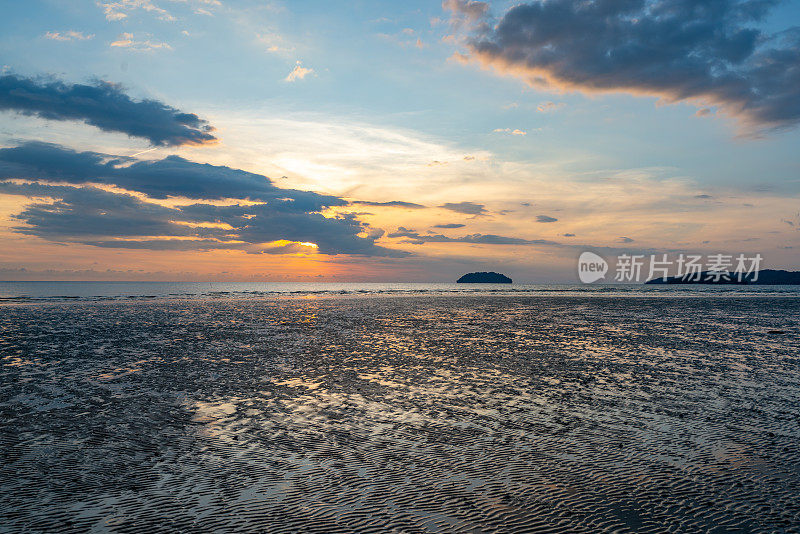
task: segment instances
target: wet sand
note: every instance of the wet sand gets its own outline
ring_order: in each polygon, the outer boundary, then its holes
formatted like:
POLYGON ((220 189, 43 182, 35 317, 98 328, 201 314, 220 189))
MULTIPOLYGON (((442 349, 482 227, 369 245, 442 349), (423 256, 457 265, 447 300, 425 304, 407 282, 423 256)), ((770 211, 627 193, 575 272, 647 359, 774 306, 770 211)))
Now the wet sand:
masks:
POLYGON ((797 532, 800 527, 800 299, 789 297, 729 298, 610 298, 606 297, 454 296, 50 303, 0 306, 0 531, 240 532, 797 532))

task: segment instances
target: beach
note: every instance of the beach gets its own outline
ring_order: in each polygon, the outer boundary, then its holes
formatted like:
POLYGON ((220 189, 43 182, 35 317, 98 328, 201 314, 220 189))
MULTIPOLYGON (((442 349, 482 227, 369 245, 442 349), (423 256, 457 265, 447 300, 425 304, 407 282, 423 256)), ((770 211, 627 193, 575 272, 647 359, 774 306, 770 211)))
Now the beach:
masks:
POLYGON ((0 305, 0 532, 646 532, 796 532, 800 521, 800 301, 796 293, 732 291, 698 298, 691 291, 669 288, 660 293, 604 294, 469 293, 293 294, 282 295, 104 299, 12 299, 0 305))

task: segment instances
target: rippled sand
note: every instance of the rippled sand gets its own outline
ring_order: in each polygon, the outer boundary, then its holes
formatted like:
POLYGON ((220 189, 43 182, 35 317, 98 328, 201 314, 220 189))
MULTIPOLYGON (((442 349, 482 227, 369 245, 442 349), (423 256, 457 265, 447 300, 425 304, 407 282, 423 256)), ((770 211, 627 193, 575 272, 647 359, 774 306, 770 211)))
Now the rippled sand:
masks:
POLYGON ((800 298, 629 298, 436 296, 3 305, 0 312, 0 531, 437 532, 797 532, 800 524, 800 298))

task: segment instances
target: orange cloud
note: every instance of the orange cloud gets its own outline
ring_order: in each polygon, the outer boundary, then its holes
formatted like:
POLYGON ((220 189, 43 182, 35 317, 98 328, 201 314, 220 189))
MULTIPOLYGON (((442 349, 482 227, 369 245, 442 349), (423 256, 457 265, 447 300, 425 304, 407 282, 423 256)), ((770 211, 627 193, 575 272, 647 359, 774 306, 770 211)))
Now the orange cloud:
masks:
POLYGON ((298 61, 293 69, 289 74, 283 81, 289 82, 293 82, 304 79, 305 77, 314 73, 314 70, 311 68, 307 68, 303 67, 299 61, 298 61))

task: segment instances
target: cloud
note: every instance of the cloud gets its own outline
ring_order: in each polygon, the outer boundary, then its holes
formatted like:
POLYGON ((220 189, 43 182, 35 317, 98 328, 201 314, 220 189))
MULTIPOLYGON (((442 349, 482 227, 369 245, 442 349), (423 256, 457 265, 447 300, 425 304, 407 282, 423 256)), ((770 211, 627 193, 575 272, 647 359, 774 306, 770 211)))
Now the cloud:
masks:
POLYGON ((778 2, 774 0, 720 0, 712 2, 681 0, 590 0, 582 3, 569 0, 549 0, 519 4, 509 9, 495 24, 491 24, 486 11, 478 18, 478 11, 463 2, 445 2, 453 9, 456 22, 470 21, 466 52, 456 57, 465 61, 474 61, 503 73, 519 77, 538 87, 587 93, 612 92, 654 96, 671 103, 685 101, 701 106, 716 106, 740 119, 746 127, 773 128, 793 127, 800 121, 800 29, 796 28, 772 34, 755 27, 778 2))
POLYGON ((172 2, 176 2, 193 5, 193 13, 201 15, 211 16, 214 14, 208 9, 214 8, 221 7, 222 3, 218 0, 171 0, 172 2))
POLYGON ((156 42, 149 40, 139 41, 135 40, 133 34, 129 33, 123 33, 118 36, 117 40, 110 43, 110 47, 123 48, 128 48, 137 51, 150 51, 160 49, 172 49, 169 44, 161 42, 156 42))
POLYGON ((561 235, 564 237, 573 237, 577 236, 573 233, 565 233, 561 235))
POLYGON ((441 224, 432 226, 435 228, 446 229, 452 229, 461 228, 466 226, 465 224, 457 223, 449 223, 447 224, 441 224))
POLYGON ((157 15, 159 19, 169 21, 176 20, 173 16, 165 10, 155 5, 149 0, 120 0, 118 1, 105 3, 99 2, 98 4, 102 9, 107 20, 112 21, 119 21, 127 18, 129 12, 140 9, 157 15))
POLYGON ((293 179, 302 180, 305 188, 341 191, 358 191, 357 197, 366 200, 400 200, 411 189, 430 190, 432 182, 447 177, 479 172, 491 155, 486 151, 472 152, 477 161, 467 162, 463 160, 465 149, 442 141, 435 137, 414 131, 376 126, 338 116, 314 113, 301 119, 294 113, 282 118, 274 117, 267 119, 254 118, 252 113, 238 112, 232 117, 225 115, 225 139, 227 152, 256 168, 268 169, 274 176, 291 175, 293 179), (426 167, 432 160, 451 161, 448 166, 426 167), (396 176, 404 176, 404 180, 397 180, 396 176))
POLYGON ((351 201, 350 204, 357 205, 375 206, 382 207, 395 207, 411 209, 424 209, 426 206, 414 203, 402 201, 374 202, 375 201, 351 201))
POLYGON ((527 132, 522 130, 517 129, 503 128, 499 128, 492 131, 495 133, 507 133, 513 135, 517 135, 522 136, 527 135, 527 132))
POLYGON ((389 233, 388 238, 408 238, 410 242, 414 244, 435 243, 464 243, 494 245, 540 245, 557 246, 561 244, 549 240, 533 239, 533 240, 521 238, 488 234, 483 234, 477 233, 455 238, 446 236, 440 234, 426 235, 422 235, 417 232, 403 227, 399 227, 397 232, 389 233))
POLYGON ((559 219, 546 215, 539 215, 536 217, 536 221, 540 223, 548 223, 555 222, 559 219))
POLYGON ((137 160, 131 157, 115 156, 94 152, 77 152, 59 145, 39 142, 28 142, 16 147, 0 149, 0 179, 23 179, 55 183, 86 184, 103 184, 141 193, 155 199, 166 199, 172 197, 205 200, 238 199, 252 201, 271 202, 284 211, 318 211, 327 207, 348 205, 347 201, 337 197, 276 187, 268 177, 229 167, 197 163, 177 156, 169 156, 160 160, 137 160))
POLYGON ((308 68, 302 67, 300 62, 298 61, 293 69, 289 74, 283 81, 289 82, 293 82, 304 79, 306 76, 314 73, 314 70, 312 68, 308 68))
POLYGON ((415 47, 418 49, 425 49, 428 45, 417 35, 417 31, 411 28, 405 28, 398 33, 377 33, 376 36, 393 44, 403 47, 415 47))
POLYGON ((41 237, 53 240, 82 241, 87 237, 110 236, 125 238, 142 235, 149 236, 155 235, 190 236, 195 232, 189 227, 173 223, 177 210, 142 201, 132 195, 113 193, 90 187, 84 188, 38 184, 20 184, 0 182, 0 192, 6 194, 54 198, 58 200, 31 204, 13 218, 25 222, 27 226, 14 228, 17 232, 41 237))
POLYGON ((550 101, 539 104, 537 107, 537 111, 541 113, 550 113, 555 112, 567 105, 563 102, 557 103, 550 101))
POLYGON ((287 45, 284 38, 280 35, 276 33, 266 32, 268 33, 257 33, 256 38, 257 42, 265 46, 267 51, 273 53, 284 53, 293 51, 295 47, 287 45))
POLYGON ((375 245, 382 231, 360 222, 351 214, 327 218, 319 212, 329 207, 348 205, 346 200, 312 192, 278 188, 267 177, 227 167, 195 163, 176 156, 156 161, 137 161, 129 158, 90 152, 76 152, 60 146, 43 143, 28 143, 19 147, 0 149, 0 193, 50 199, 29 205, 14 217, 25 225, 13 228, 18 232, 56 241, 73 242, 105 247, 156 249, 237 249, 263 253, 265 244, 281 241, 317 244, 317 253, 397 257, 406 253, 375 245), (165 206, 151 200, 178 197, 201 200, 236 199, 248 203, 222 206, 204 202, 176 207, 165 206), (102 189, 108 185, 146 195, 146 199, 127 193, 102 189), (177 243, 187 239, 193 243, 177 243))
POLYGON ((81 121, 106 131, 124 133, 132 137, 147 138, 154 146, 174 146, 215 142, 217 138, 210 133, 214 129, 195 114, 186 113, 156 100, 134 100, 124 92, 121 86, 97 80, 93 85, 64 83, 60 81, 25 78, 11 74, 0 76, 0 110, 8 110, 49 120, 72 121, 81 121))
POLYGON ((446 203, 437 207, 463 214, 472 215, 483 215, 488 213, 484 205, 470 202, 461 202, 459 203, 446 203))
POLYGON ((63 32, 47 32, 44 37, 48 39, 59 41, 88 40, 94 39, 95 34, 86 34, 76 31, 70 30, 63 32))
MULTIPOLYGON (((193 251, 223 250, 240 249, 245 250, 249 245, 245 243, 225 242, 213 239, 148 239, 126 240, 93 240, 89 239, 81 242, 84 244, 104 248, 148 250, 193 251)), ((269 247, 263 250, 259 249, 255 253, 261 253, 267 250, 280 250, 284 253, 301 252, 303 249, 285 246, 269 247)))
POLYGON ((452 29, 473 28, 477 26, 482 27, 486 24, 485 20, 488 14, 489 8, 489 4, 485 2, 472 0, 443 0, 442 5, 443 9, 451 11, 452 15, 450 20, 452 29))
POLYGON ((618 242, 623 243, 630 243, 634 241, 634 239, 628 237, 622 236, 618 238, 618 242))

